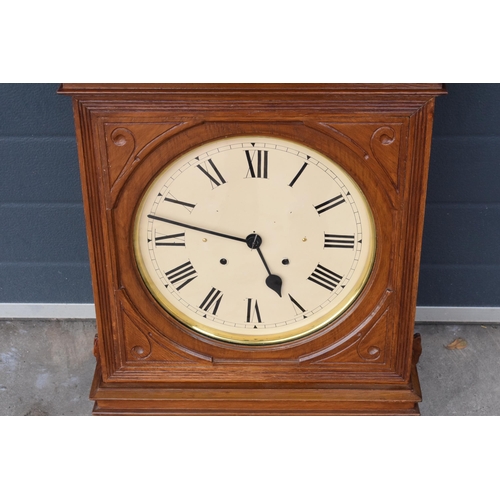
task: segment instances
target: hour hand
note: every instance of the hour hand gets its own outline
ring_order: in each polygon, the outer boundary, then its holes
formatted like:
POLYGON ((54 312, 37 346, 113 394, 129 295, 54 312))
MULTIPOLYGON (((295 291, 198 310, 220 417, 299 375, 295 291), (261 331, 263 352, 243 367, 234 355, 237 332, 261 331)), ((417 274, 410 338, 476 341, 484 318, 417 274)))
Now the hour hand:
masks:
POLYGON ((256 249, 268 273, 268 277, 266 279, 266 285, 275 292, 281 297, 282 280, 279 276, 272 274, 269 268, 261 250, 260 246, 262 242, 262 238, 257 234, 254 233, 247 236, 246 241, 247 245, 252 249, 256 249))
POLYGON ((281 297, 282 297, 281 292, 282 285, 282 281, 280 277, 276 275, 270 274, 266 279, 266 285, 273 290, 281 297))

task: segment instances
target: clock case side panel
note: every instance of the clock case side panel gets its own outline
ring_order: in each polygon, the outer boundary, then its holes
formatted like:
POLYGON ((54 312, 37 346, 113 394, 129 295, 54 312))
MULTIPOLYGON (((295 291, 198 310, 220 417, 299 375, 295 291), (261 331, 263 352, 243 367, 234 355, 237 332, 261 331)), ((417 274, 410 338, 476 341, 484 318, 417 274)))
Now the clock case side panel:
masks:
POLYGON ((92 283, 96 316, 97 332, 94 347, 94 352, 103 377, 107 379, 110 373, 114 372, 120 364, 116 359, 116 343, 114 339, 114 333, 116 329, 115 304, 113 293, 113 278, 110 265, 112 261, 109 250, 108 223, 106 215, 104 189, 104 170, 102 166, 102 158, 98 155, 101 150, 99 143, 100 133, 97 124, 92 115, 92 111, 84 103, 74 97, 73 104, 83 199, 90 265, 92 283))
POLYGON ((422 243, 430 157, 435 98, 428 101, 420 110, 411 116, 408 143, 408 167, 406 175, 404 199, 405 205, 403 224, 405 232, 402 238, 404 245, 401 254, 405 264, 401 266, 401 282, 407 284, 402 290, 402 295, 398 315, 400 319, 400 330, 398 348, 396 355, 397 369, 406 379, 414 368, 415 360, 410 354, 419 346, 414 344, 414 332, 422 243))

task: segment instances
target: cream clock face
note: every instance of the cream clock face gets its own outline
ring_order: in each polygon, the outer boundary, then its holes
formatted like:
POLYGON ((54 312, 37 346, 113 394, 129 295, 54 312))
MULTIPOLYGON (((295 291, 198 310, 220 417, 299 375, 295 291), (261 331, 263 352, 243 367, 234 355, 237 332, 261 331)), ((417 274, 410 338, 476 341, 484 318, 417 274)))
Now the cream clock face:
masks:
POLYGON ((138 267, 146 285, 159 304, 178 320, 198 333, 230 342, 248 344, 265 344, 289 341, 321 329, 344 313, 360 293, 369 277, 374 259, 376 240, 372 213, 360 188, 340 166, 316 151, 292 141, 263 136, 237 136, 207 143, 188 152, 165 167, 152 182, 142 199, 135 219, 134 248, 138 267))

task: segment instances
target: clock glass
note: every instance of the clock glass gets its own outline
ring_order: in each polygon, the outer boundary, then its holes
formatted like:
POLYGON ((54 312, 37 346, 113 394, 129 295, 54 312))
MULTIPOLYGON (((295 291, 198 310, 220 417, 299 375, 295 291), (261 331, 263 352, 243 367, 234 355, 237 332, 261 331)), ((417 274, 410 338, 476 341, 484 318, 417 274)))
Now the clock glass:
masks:
POLYGON ((375 256, 376 238, 372 213, 363 192, 341 166, 317 151, 296 142, 279 138, 258 136, 235 136, 206 143, 184 154, 161 169, 142 197, 136 213, 133 245, 138 268, 145 284, 158 303, 172 316, 194 331, 219 340, 244 344, 265 344, 285 342, 316 332, 337 319, 352 305, 368 281, 375 256))

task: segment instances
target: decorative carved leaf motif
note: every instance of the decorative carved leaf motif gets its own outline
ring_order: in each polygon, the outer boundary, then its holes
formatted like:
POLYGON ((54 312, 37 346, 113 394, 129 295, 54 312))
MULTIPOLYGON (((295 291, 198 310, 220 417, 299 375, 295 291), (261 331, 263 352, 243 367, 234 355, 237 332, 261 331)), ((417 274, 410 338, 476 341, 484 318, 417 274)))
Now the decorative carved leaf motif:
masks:
POLYGON ((151 355, 152 347, 150 340, 135 324, 125 311, 122 308, 122 324, 125 343, 125 347, 127 360, 142 360, 146 359, 151 355))
POLYGON ((118 127, 113 130, 110 135, 111 140, 108 144, 108 160, 110 184, 113 185, 122 169, 125 167, 132 155, 135 149, 135 137, 129 129, 122 127, 118 127))
POLYGON ((342 142, 366 161, 374 160, 381 166, 388 177, 394 188, 399 189, 399 152, 400 148, 402 124, 394 123, 383 125, 370 123, 366 124, 360 123, 329 123, 324 125, 335 131, 340 135, 342 142))
POLYGON ((372 135, 370 143, 372 153, 378 162, 384 169, 390 178, 395 188, 399 188, 398 170, 399 156, 399 140, 400 134, 396 132, 394 125, 379 127, 372 135))
POLYGON ((134 161, 136 155, 140 151, 148 144, 162 134, 175 127, 178 123, 144 124, 127 124, 123 126, 119 126, 116 124, 110 123, 105 125, 105 132, 107 149, 108 167, 109 182, 110 186, 114 186, 118 179, 122 177, 126 172, 128 168, 134 161))
POLYGON ((371 362, 384 362, 385 346, 388 327, 388 323, 387 319, 389 315, 387 310, 376 323, 360 341, 357 346, 357 352, 363 360, 371 362))
POLYGON ((356 363, 364 362, 377 363, 384 363, 385 359, 388 325, 387 319, 389 315, 387 308, 373 326, 364 334, 360 332, 348 342, 344 345, 342 350, 337 350, 329 356, 318 361, 319 364, 356 363))
POLYGON ((151 326, 136 310, 124 290, 118 290, 117 294, 120 306, 119 308, 120 316, 120 340, 124 347, 127 361, 147 360, 148 361, 162 361, 180 363, 207 362, 212 363, 211 357, 187 348, 165 337, 151 326))
POLYGON ((137 324, 122 307, 122 320, 123 336, 125 344, 125 348, 127 361, 135 361, 139 360, 158 361, 183 362, 189 362, 189 360, 164 346, 154 342, 154 338, 152 333, 143 331, 137 324))
POLYGON ((361 322, 361 326, 356 330, 356 324, 353 325, 353 331, 333 344, 328 346, 321 350, 313 352, 299 359, 300 362, 309 362, 321 364, 340 363, 373 361, 384 362, 380 353, 385 353, 386 349, 388 326, 387 322, 384 318, 390 315, 392 300, 392 290, 387 288, 382 295, 372 313, 366 320, 361 322), (380 337, 380 342, 376 340, 377 332, 380 337), (364 342, 368 342, 371 345, 366 346, 366 353, 364 342), (361 354, 357 350, 361 344, 361 354))

